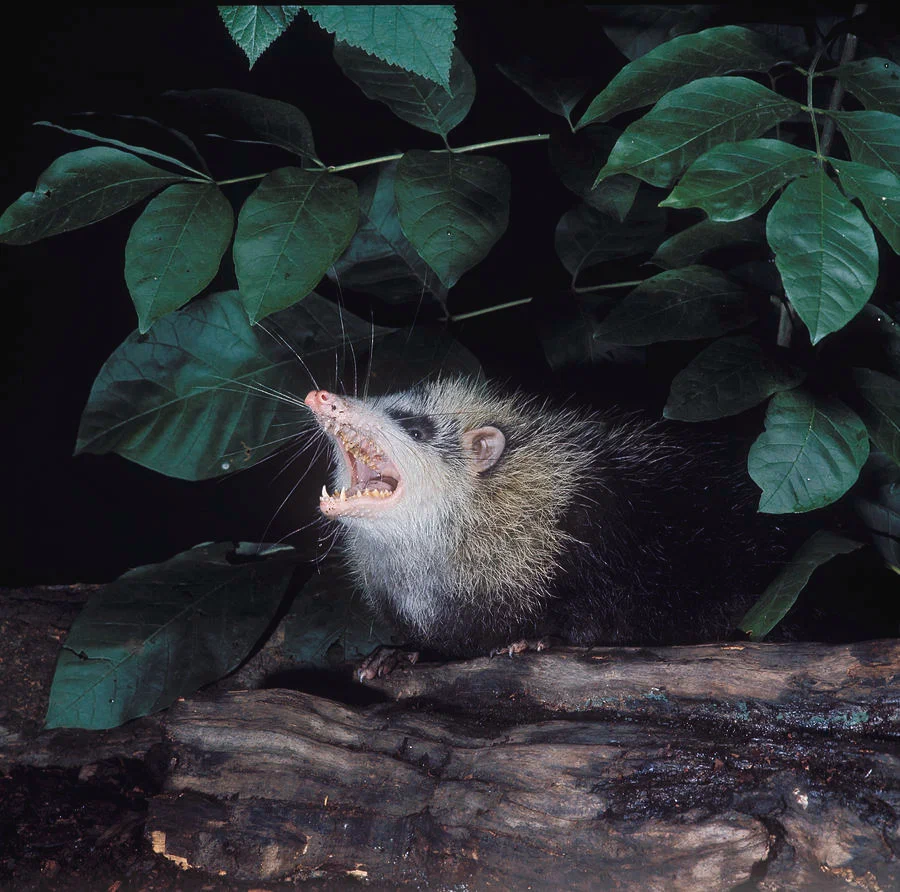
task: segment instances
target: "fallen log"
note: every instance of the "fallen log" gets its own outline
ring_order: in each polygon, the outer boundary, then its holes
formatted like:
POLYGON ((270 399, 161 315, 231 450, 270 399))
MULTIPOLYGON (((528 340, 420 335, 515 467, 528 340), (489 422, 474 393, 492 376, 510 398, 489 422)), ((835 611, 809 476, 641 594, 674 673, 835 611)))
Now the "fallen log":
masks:
MULTIPOLYGON (((212 889, 324 878, 330 888, 362 877, 373 888, 467 884, 469 888, 699 889, 886 889, 900 887, 900 640, 838 646, 810 644, 734 644, 652 649, 557 649, 518 656, 406 667, 367 686, 385 702, 362 707, 290 690, 227 691, 228 680, 170 709, 111 731, 39 730, 57 649, 84 595, 79 588, 12 593, 0 603, 0 628, 7 642, 0 688, 0 767, 9 779, 28 771, 68 772, 73 782, 100 796, 111 778, 142 765, 148 813, 136 810, 141 788, 128 789, 128 808, 95 834, 108 847, 124 825, 144 820, 144 835, 165 862, 209 874, 212 889)), ((256 682, 264 667, 286 668, 276 648, 268 648, 231 680, 256 682)), ((333 695, 347 682, 337 674, 333 695)))
POLYGON ((398 700, 360 709, 290 690, 234 692, 215 700, 178 703, 164 719, 172 764, 163 790, 150 804, 146 830, 155 850, 183 866, 246 881, 360 877, 384 887, 465 884, 474 888, 728 889, 745 882, 761 889, 900 887, 900 751, 897 740, 900 711, 900 642, 886 641, 839 647, 808 645, 739 645, 693 648, 562 650, 501 660, 414 666, 376 684, 398 700))

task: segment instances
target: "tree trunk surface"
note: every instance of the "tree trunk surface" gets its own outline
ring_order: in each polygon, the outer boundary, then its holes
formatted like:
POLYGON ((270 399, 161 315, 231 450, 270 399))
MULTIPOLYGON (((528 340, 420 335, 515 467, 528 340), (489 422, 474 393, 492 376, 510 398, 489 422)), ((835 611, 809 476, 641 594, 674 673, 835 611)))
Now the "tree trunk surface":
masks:
POLYGON ((336 885, 358 879, 375 888, 725 890, 900 889, 900 640, 836 646, 809 644, 734 644, 665 648, 561 648, 509 657, 404 667, 367 686, 386 699, 371 706, 350 706, 307 693, 280 689, 232 691, 184 700, 167 711, 109 732, 0 730, 0 766, 78 766, 82 772, 115 757, 153 761, 162 783, 149 799, 143 832, 156 853, 183 868, 238 883, 271 884, 316 880, 336 885))

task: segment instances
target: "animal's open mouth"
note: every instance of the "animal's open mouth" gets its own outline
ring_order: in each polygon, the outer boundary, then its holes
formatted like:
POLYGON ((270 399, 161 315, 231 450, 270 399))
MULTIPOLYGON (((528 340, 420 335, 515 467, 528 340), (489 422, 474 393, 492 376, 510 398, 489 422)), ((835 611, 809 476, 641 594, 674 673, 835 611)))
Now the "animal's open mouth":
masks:
POLYGON ((398 496, 402 488, 401 475, 396 467, 370 439, 361 437, 352 428, 342 425, 329 430, 338 443, 349 474, 350 485, 329 495, 324 485, 320 499, 320 509, 328 516, 366 516, 383 509, 398 496))

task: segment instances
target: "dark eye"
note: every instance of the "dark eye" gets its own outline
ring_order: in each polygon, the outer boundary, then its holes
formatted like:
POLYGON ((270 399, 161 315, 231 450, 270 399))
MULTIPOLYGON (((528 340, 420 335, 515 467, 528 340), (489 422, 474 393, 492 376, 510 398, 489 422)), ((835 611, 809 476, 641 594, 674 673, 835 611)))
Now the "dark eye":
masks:
POLYGON ((433 439, 435 435, 435 425, 431 418, 423 415, 417 416, 389 411, 388 413, 393 417, 401 428, 414 440, 418 442, 427 442, 433 439))

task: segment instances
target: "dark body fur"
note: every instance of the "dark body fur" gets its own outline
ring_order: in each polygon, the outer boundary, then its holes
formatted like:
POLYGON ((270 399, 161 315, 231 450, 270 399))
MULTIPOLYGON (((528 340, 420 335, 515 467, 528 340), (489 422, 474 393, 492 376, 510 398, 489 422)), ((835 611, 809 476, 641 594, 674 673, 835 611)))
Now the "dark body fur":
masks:
POLYGON ((394 617, 411 641, 442 653, 466 656, 484 653, 499 643, 554 634, 575 645, 668 645, 725 639, 777 572, 786 553, 781 527, 756 512, 758 493, 741 465, 730 460, 724 443, 711 443, 662 423, 651 424, 633 419, 621 422, 643 441, 637 455, 627 440, 607 439, 602 450, 592 454, 587 480, 605 481, 602 492, 592 488, 580 492, 560 520, 560 528, 570 536, 549 583, 540 616, 487 613, 479 602, 462 605, 451 597, 424 639, 396 615, 390 591, 372 592, 382 611, 394 617))
POLYGON ((412 644, 447 655, 470 656, 523 639, 555 634, 574 644, 640 645, 686 643, 727 638, 744 612, 776 574, 784 554, 779 527, 754 511, 758 495, 741 462, 729 456, 725 441, 710 441, 686 426, 558 408, 516 395, 504 398, 491 388, 457 383, 411 391, 365 403, 338 397, 356 426, 402 469, 410 492, 426 491, 429 498, 410 508, 409 522, 399 522, 400 507, 383 519, 338 517, 345 525, 343 549, 369 604, 395 621, 412 644), (476 471, 461 443, 472 429, 501 430, 506 438, 498 459, 487 469, 476 471), (403 438, 410 419, 419 427, 419 441, 407 445, 403 438))

